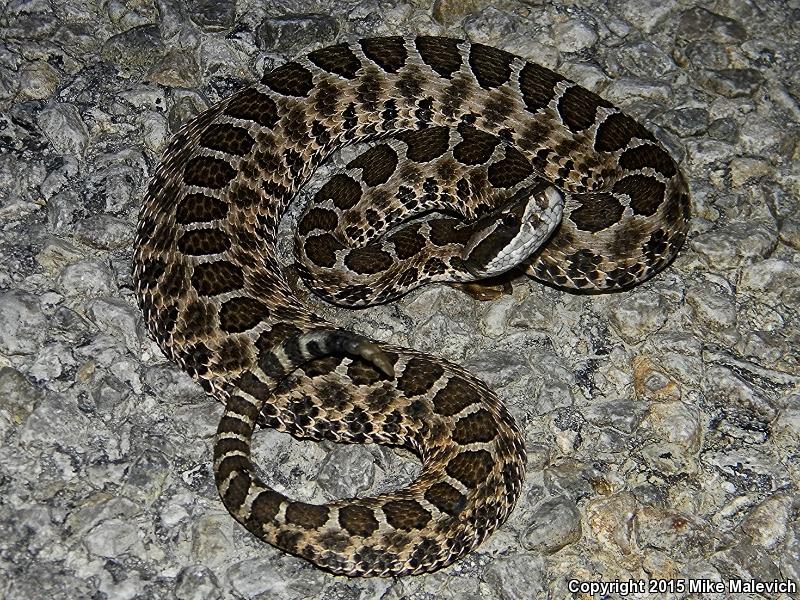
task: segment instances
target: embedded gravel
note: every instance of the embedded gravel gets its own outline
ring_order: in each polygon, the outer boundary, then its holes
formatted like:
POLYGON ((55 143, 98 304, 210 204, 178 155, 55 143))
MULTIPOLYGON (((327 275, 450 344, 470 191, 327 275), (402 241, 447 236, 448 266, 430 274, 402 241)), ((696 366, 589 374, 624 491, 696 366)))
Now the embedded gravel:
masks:
MULTIPOLYGON (((800 581, 800 317, 800 2, 796 0, 589 0, 582 2, 451 0, 424 2, 261 0, 7 0, 0 9, 0 597, 12 599, 409 599, 446 598, 503 600, 570 597, 569 580, 686 578, 800 581), (510 520, 478 550, 451 567, 430 575, 394 580, 337 578, 256 541, 225 512, 214 488, 210 445, 222 409, 164 357, 146 335, 131 289, 131 245, 143 190, 170 135, 187 119, 284 60, 340 39, 409 32, 452 35, 498 46, 556 69, 612 100, 649 125, 680 161, 692 188, 693 226, 683 252, 668 270, 630 292, 596 296, 574 295, 516 278, 511 295, 483 303, 447 286, 424 288, 391 305, 358 311, 327 308, 331 318, 364 334, 437 354, 467 366, 499 392, 525 432, 529 469, 522 497, 510 520)), ((267 480, 292 497, 313 502, 400 486, 416 473, 415 461, 384 448, 302 443, 270 430, 257 434, 256 457, 267 480)), ((704 598, 779 596, 709 594, 704 598)))

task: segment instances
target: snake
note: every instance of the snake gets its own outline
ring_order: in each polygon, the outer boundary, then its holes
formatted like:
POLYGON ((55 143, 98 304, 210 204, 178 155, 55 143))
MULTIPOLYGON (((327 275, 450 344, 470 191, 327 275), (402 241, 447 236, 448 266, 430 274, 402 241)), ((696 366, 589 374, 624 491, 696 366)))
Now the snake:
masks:
POLYGON ((134 243, 133 278, 137 300, 149 333, 164 353, 225 406, 214 440, 213 470, 220 497, 228 512, 257 538, 332 573, 349 576, 396 576, 426 573, 445 567, 472 551, 507 520, 523 487, 526 461, 522 432, 496 393, 461 366, 435 356, 372 339, 329 322, 299 292, 300 281, 320 298, 339 305, 357 307, 388 302, 427 282, 475 282, 515 269, 558 289, 593 292, 625 290, 653 276, 672 261, 686 238, 690 213, 689 188, 674 159, 648 129, 603 98, 547 68, 491 46, 438 36, 387 36, 340 42, 285 63, 189 120, 170 140, 144 194, 134 243), (251 457, 252 437, 257 424, 309 440, 402 447, 418 457, 422 468, 411 484, 384 493, 314 504, 291 499, 262 480, 251 457), (296 277, 279 261, 279 222, 322 161, 342 147, 361 142, 372 143, 320 186, 296 222, 294 252, 296 277))

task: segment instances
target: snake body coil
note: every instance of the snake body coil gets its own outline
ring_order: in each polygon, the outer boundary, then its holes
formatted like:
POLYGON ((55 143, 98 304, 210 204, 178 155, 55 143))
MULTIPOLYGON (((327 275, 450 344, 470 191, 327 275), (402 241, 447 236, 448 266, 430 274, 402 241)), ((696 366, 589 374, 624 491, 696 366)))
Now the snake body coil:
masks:
POLYGON ((278 223, 295 194, 327 155, 346 144, 369 139, 382 140, 325 183, 299 220, 296 254, 300 276, 322 297, 338 304, 358 306, 388 301, 428 281, 468 281, 508 269, 519 261, 531 276, 561 287, 594 290, 622 289, 650 277, 672 259, 684 241, 689 213, 687 187, 672 158, 646 129, 601 98, 552 71, 491 47, 445 37, 375 38, 323 48, 265 74, 260 82, 240 91, 196 117, 174 136, 151 182, 139 217, 134 266, 137 297, 151 334, 165 353, 226 406, 214 448, 214 471, 223 502, 234 517, 259 538, 336 573, 348 575, 402 575, 436 570, 472 550, 507 519, 523 484, 525 457, 521 433, 494 393, 459 366, 431 356, 373 341, 335 327, 298 301, 277 263, 278 223), (292 501, 257 478, 250 460, 250 440, 257 422, 307 439, 402 446, 419 455, 423 466, 419 477, 406 488, 370 498, 338 500, 322 506, 292 501))

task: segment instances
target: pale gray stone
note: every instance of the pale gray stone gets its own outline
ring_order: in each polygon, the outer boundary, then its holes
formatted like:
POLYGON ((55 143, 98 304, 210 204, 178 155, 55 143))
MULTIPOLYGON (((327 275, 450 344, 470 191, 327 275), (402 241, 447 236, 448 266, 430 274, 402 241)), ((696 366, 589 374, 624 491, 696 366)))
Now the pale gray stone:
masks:
POLYGON ((485 579, 495 594, 504 600, 522 600, 540 596, 545 591, 544 562, 542 558, 536 554, 524 554, 520 553, 506 557, 495 559, 485 572, 485 579))
POLYGON ((42 398, 42 391, 37 387, 31 384, 21 373, 10 367, 1 367, 0 372, 0 396, 3 400, 0 404, 0 410, 7 412, 12 422, 19 425, 36 407, 38 403, 42 398))
POLYGON ((219 588, 219 584, 213 572, 207 568, 201 565, 191 565, 182 569, 176 579, 174 593, 177 600, 215 600, 222 597, 219 588))
POLYGON ((737 312, 733 295, 727 290, 715 285, 706 283, 689 289, 686 294, 686 302, 694 310, 694 315, 700 323, 710 330, 723 333, 732 333, 737 323, 737 312))
POLYGON ((720 118, 711 122, 708 128, 708 134, 714 139, 730 143, 734 143, 737 139, 739 134, 738 126, 734 120, 727 118, 720 118))
POLYGON ((548 554, 553 554, 566 546, 580 540, 581 530, 580 514, 574 502, 562 497, 543 502, 533 513, 528 521, 528 527, 525 531, 522 543, 527 550, 542 551, 548 554))
POLYGON ((712 556, 711 562, 718 571, 727 579, 757 580, 766 582, 781 579, 780 570, 773 560, 765 551, 750 544, 745 540, 730 548, 722 551, 712 556))
POLYGON ((193 22, 199 26, 203 31, 214 31, 227 30, 233 25, 236 12, 236 4, 235 0, 190 0, 187 3, 188 13, 193 22))
POLYGON ((701 75, 701 82, 712 90, 717 93, 730 98, 744 97, 752 95, 761 88, 763 79, 761 73, 755 69, 721 69, 707 71, 701 75))
POLYGON ((705 108, 695 107, 685 107, 683 108, 671 110, 666 113, 666 126, 680 136, 685 137, 699 135, 705 132, 709 125, 709 112, 705 108))
POLYGON ((780 543, 788 531, 794 509, 792 496, 785 493, 780 493, 764 500, 752 509, 742 523, 742 528, 750 537, 753 544, 766 550, 771 550, 780 543))
POLYGON ((544 481, 549 493, 555 496, 564 496, 572 501, 576 501, 593 494, 591 481, 595 474, 588 465, 574 460, 564 459, 553 464, 544 470, 544 481))
POLYGON ((595 403, 587 409, 583 410, 582 414, 586 417, 588 421, 601 428, 611 427, 618 430, 629 434, 637 428, 642 418, 645 407, 637 402, 626 400, 608 401, 595 403))
POLYGON ((727 69, 731 64, 730 58, 725 46, 719 43, 708 40, 697 40, 689 43, 684 47, 675 50, 676 61, 681 65, 690 64, 694 67, 709 69, 727 69))
POLYGON ((14 86, 22 96, 34 100, 42 100, 50 98, 53 96, 60 82, 60 75, 57 69, 48 63, 42 60, 38 60, 27 63, 19 69, 18 76, 14 78, 14 86))
POLYGON ((766 258, 774 249, 777 242, 777 232, 770 223, 734 223, 728 226, 701 235, 691 240, 691 247, 708 261, 712 265, 719 268, 731 268, 751 263, 766 258))
POLYGON ((558 45, 559 50, 563 52, 578 52, 595 44, 598 38, 597 32, 590 24, 584 21, 576 19, 573 19, 556 25, 553 29, 553 35, 558 45))
POLYGON ((70 156, 83 156, 89 141, 88 129, 75 105, 66 103, 53 102, 39 113, 38 122, 39 126, 44 134, 49 140, 56 152, 70 156))
POLYGON ((132 243, 134 236, 133 229, 129 223, 121 219, 106 214, 102 214, 79 221, 75 235, 77 239, 95 248, 104 250, 111 249, 117 249, 128 246, 132 243))
POLYGON ((279 597, 288 600, 299 600, 305 598, 319 590, 325 577, 322 571, 304 563, 296 558, 284 555, 274 558, 254 558, 241 561, 228 569, 225 575, 233 589, 239 594, 245 597, 279 597))
POLYGON ((62 292, 68 296, 93 297, 110 294, 114 288, 113 275, 107 265, 93 261, 79 261, 64 268, 59 278, 59 282, 62 292))
POLYGON ((768 292, 780 292, 789 287, 800 285, 800 268, 796 265, 777 258, 770 258, 763 261, 746 266, 742 269, 737 287, 741 290, 747 290, 753 293, 768 292))
POLYGON ((648 290, 649 291, 635 291, 620 301, 614 306, 610 315, 610 323, 623 339, 630 342, 640 341, 648 335, 653 333, 662 327, 668 318, 668 305, 664 297, 656 292, 648 290))
POLYGON ((98 327, 116 337, 120 338, 131 352, 136 352, 141 345, 141 332, 137 326, 140 317, 138 311, 127 303, 116 299, 108 298, 99 298, 91 301, 87 304, 87 312, 89 316, 98 327))
POLYGON ((375 458, 365 446, 356 446, 350 447, 336 446, 327 456, 320 469, 316 479, 321 488, 332 498, 340 498, 355 497, 361 495, 372 486, 375 476, 375 458))
POLYGON ((332 16, 319 13, 306 13, 289 15, 264 19, 259 27, 256 35, 260 46, 268 51, 279 52, 286 52, 311 44, 324 45, 328 42, 332 42, 339 30, 339 26, 336 20, 332 16))
POLYGON ((87 533, 85 540, 86 547, 92 553, 101 557, 116 558, 130 550, 138 541, 137 529, 134 524, 117 519, 110 519, 101 523, 87 533))
POLYGON ((653 0, 638 0, 633 2, 624 0, 616 0, 613 4, 613 8, 634 27, 641 28, 644 32, 648 33, 654 30, 671 12, 675 10, 676 3, 672 0, 665 1, 653 0))
POLYGON ((679 39, 689 40, 708 39, 723 43, 732 43, 744 41, 747 33, 743 25, 737 21, 700 7, 695 7, 684 12, 680 19, 677 34, 679 39))
POLYGON ((166 49, 161 39, 158 27, 151 24, 147 24, 131 28, 110 38, 105 41, 102 52, 103 57, 125 68, 149 68, 158 61, 166 49))
POLYGON ((8 354, 27 354, 35 352, 39 347, 44 339, 46 320, 35 296, 25 292, 12 291, 0 293, 0 352, 8 354))
POLYGON ((631 76, 658 80, 664 78, 671 70, 675 69, 675 64, 668 54, 650 41, 642 40, 623 45, 618 51, 618 60, 631 76))

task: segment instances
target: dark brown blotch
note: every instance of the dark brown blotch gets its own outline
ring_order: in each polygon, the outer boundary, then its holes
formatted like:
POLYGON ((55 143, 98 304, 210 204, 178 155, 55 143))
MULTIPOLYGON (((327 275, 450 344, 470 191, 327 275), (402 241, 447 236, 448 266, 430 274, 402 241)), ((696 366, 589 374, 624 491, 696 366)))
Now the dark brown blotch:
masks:
POLYGON ((480 394, 475 390, 474 385, 459 376, 453 376, 442 389, 437 392, 433 399, 434 412, 443 416, 452 416, 459 413, 467 407, 481 400, 480 394))
POLYGON ((480 442, 485 443, 494 439, 497 435, 497 431, 495 423, 490 413, 485 409, 482 408, 477 411, 461 418, 457 422, 453 431, 453 438, 456 443, 463 445, 480 442))
POLYGON ((271 524, 274 520, 278 513, 282 502, 286 500, 284 496, 272 490, 265 490, 260 492, 253 502, 251 508, 249 522, 247 526, 251 531, 263 524, 271 524))
POLYGON ((627 176, 616 182, 613 187, 614 192, 622 194, 627 194, 631 199, 630 204, 635 214, 647 216, 652 216, 657 211, 659 206, 663 202, 665 193, 665 185, 654 178, 646 175, 637 174, 627 176))
POLYGON ((289 529, 285 529, 280 531, 276 537, 275 544, 278 547, 290 553, 298 553, 304 536, 301 532, 295 531, 289 529))
POLYGON ((244 285, 244 276, 240 268, 227 261, 214 261, 216 262, 202 263, 194 266, 194 270, 191 279, 192 284, 198 294, 211 296, 238 290, 244 285))
POLYGON ((597 151, 614 152, 626 147, 630 142, 634 138, 645 140, 654 140, 653 135, 640 124, 628 116, 622 113, 615 113, 608 116, 600 125, 596 133, 594 146, 597 151))
POLYGON ((405 65, 407 58, 407 52, 403 38, 399 36, 387 37, 370 38, 361 40, 360 44, 365 55, 383 70, 390 73, 396 73, 401 67, 405 65))
POLYGON ((336 74, 347 79, 351 79, 355 77, 357 72, 361 65, 359 61, 347 44, 342 43, 337 45, 327 47, 309 53, 308 57, 311 62, 323 70, 336 74))
POLYGON ((599 193, 597 194, 573 194, 572 198, 581 205, 572 211, 569 218, 573 221, 579 230, 595 233, 618 223, 624 211, 624 207, 612 193, 599 193))
POLYGON ((622 153, 619 159, 620 166, 628 170, 636 170, 649 167, 660 173, 666 177, 672 177, 678 172, 674 162, 667 152, 658 146, 651 144, 647 144, 626 150, 622 153))
POLYGON ((215 373, 230 373, 235 374, 250 366, 252 362, 252 354, 250 341, 242 337, 231 336, 226 338, 221 341, 216 349, 216 355, 214 359, 214 367, 215 373))
POLYGON ((326 231, 332 231, 338 223, 339 219, 337 213, 329 209, 318 207, 314 207, 303 215, 298 225, 298 230, 303 237, 312 231, 319 229, 326 231))
POLYGON ((322 267, 330 268, 334 266, 336 262, 336 252, 346 247, 329 233, 319 235, 311 236, 306 239, 303 245, 303 250, 306 256, 314 263, 322 267))
POLYGON ((449 149, 449 132, 448 128, 442 127, 431 127, 417 131, 408 131, 400 133, 397 137, 402 141, 406 143, 408 147, 406 154, 409 159, 416 162, 423 163, 428 162, 444 154, 449 149))
POLYGON ((327 507, 299 502, 290 502, 286 509, 286 519, 287 523, 298 525, 306 529, 316 529, 323 526, 328 521, 329 510, 327 507))
POLYGON ((185 254, 195 256, 216 254, 227 251, 231 246, 231 240, 226 232, 216 229, 197 229, 184 232, 178 240, 177 245, 179 250, 185 254))
POLYGON ((194 185, 214 189, 218 189, 223 187, 231 181, 236 175, 236 170, 223 160, 212 157, 204 156, 199 156, 191 159, 187 162, 184 168, 183 178, 185 185, 194 185))
POLYGON ((420 252, 426 245, 426 239, 423 235, 419 233, 419 224, 413 224, 404 227, 387 238, 394 246, 395 252, 398 258, 402 260, 410 258, 420 252))
POLYGON ((225 123, 219 124, 210 124, 201 134, 199 140, 199 145, 206 148, 238 156, 242 156, 248 153, 251 149, 255 141, 246 129, 225 123))
POLYGON ((355 360, 347 367, 347 373, 354 384, 358 386, 365 385, 371 385, 387 377, 371 364, 363 360, 355 360))
POLYGON ((223 479, 222 475, 226 475, 232 471, 236 471, 230 480, 224 495, 225 505, 237 508, 241 506, 247 497, 250 488, 251 482, 250 476, 245 472, 239 471, 243 466, 241 463, 244 457, 236 456, 229 456, 224 459, 218 468, 218 482, 223 479))
POLYGON ((389 146, 385 144, 380 144, 369 149, 351 161, 347 165, 348 168, 358 168, 362 169, 362 178, 366 185, 373 187, 385 183, 391 176, 397 167, 398 159, 396 152, 389 146))
POLYGON ((465 496, 454 487, 446 482, 439 482, 430 487, 424 494, 425 499, 441 511, 453 517, 457 516, 463 511, 467 504, 467 500, 465 496))
MULTIPOLYGON (((298 335, 301 331, 297 326, 292 323, 278 322, 273 325, 270 329, 261 333, 255 345, 261 353, 266 353, 270 351, 277 345, 286 339, 290 337, 298 335)), ((282 315, 282 319, 287 317, 282 315)))
POLYGON ((187 303, 185 308, 181 312, 181 331, 186 331, 199 337, 210 334, 217 323, 217 309, 212 302, 200 298, 187 303))
POLYGON ((160 283, 160 291, 164 298, 180 298, 188 291, 189 285, 187 274, 188 267, 182 263, 174 263, 166 265, 160 283))
POLYGON ((690 215, 690 202, 688 194, 681 189, 672 189, 667 199, 664 209, 664 213, 665 217, 669 222, 676 223, 687 220, 690 215))
POLYGON ((269 87, 276 92, 285 96, 306 97, 313 87, 313 79, 310 71, 298 63, 294 62, 289 62, 266 74, 262 78, 261 82, 269 87))
POLYGON ((374 274, 387 270, 393 263, 393 259, 388 253, 376 247, 367 246, 362 248, 356 248, 347 253, 344 260, 345 265, 353 271, 360 274, 374 274))
POLYGON ((364 537, 368 537, 378 529, 379 523, 375 517, 372 509, 359 505, 354 504, 343 506, 339 510, 339 522, 342 527, 352 535, 364 537))
POLYGON ((459 229, 456 227, 460 222, 455 219, 433 219, 428 222, 430 229, 430 239, 433 244, 439 247, 454 243, 464 244, 471 236, 471 232, 469 228, 463 228, 459 229))
POLYGON ((188 224, 198 222, 208 222, 213 220, 222 219, 226 217, 228 213, 228 207, 227 203, 221 200, 198 193, 199 194, 190 194, 181 199, 176 208, 175 218, 177 223, 182 224, 188 224))
POLYGON ((576 132, 584 130, 594 124, 596 112, 599 107, 611 108, 613 105, 596 94, 578 85, 568 88, 560 98, 558 104, 558 110, 564 122, 571 131, 576 132))
MULTIPOLYGON (((249 438, 252 433, 252 428, 246 423, 240 419, 228 416, 224 416, 220 428, 227 432, 235 433, 245 438, 249 438)), ((218 444, 216 445, 215 450, 221 453, 226 453, 236 449, 246 453, 249 452, 248 444, 240 439, 231 437, 226 439, 231 440, 232 444, 227 443, 223 444, 224 438, 220 439, 218 444), (234 445, 239 445, 238 449, 234 445)))
POLYGON ((320 204, 330 199, 336 207, 345 210, 351 208, 361 199, 362 191, 361 186, 350 176, 343 174, 337 174, 324 184, 320 190, 316 193, 314 203, 320 204))
POLYGON ((397 529, 408 531, 423 528, 431 520, 431 514, 426 510, 415 500, 397 500, 388 502, 383 505, 382 509, 386 517, 387 523, 397 529))
POLYGON ((514 59, 514 55, 499 49, 481 44, 474 43, 470 46, 469 63, 480 86, 486 89, 496 88, 508 81, 511 75, 511 64, 514 59))
POLYGON ((433 276, 442 274, 447 271, 447 266, 440 258, 436 257, 430 257, 426 262, 423 267, 423 272, 427 275, 433 276))
POLYGON ((267 306, 263 303, 255 299, 247 297, 237 297, 229 300, 222 304, 220 308, 220 327, 225 331, 229 333, 239 333, 251 329, 269 316, 270 312, 267 306))
POLYGON ((270 387, 265 384, 250 371, 244 371, 235 381, 235 386, 237 387, 243 392, 251 396, 257 400, 264 400, 268 399, 272 392, 270 387))
POLYGON ((343 356, 329 356, 321 358, 317 358, 303 364, 301 368, 304 373, 310 377, 317 377, 321 375, 325 375, 334 372, 343 359, 343 356))
POLYGON ((520 73, 519 82, 520 89, 527 109, 531 112, 536 112, 544 107, 552 100, 555 95, 555 86, 560 82, 566 79, 557 73, 534 63, 526 63, 520 73))
POLYGON ((462 139, 453 149, 453 157, 464 165, 473 165, 482 164, 489 160, 500 140, 497 137, 469 126, 462 126, 458 128, 462 139))
POLYGON ((594 272, 603 261, 602 257, 591 250, 587 249, 582 249, 564 257, 564 263, 566 266, 566 273, 573 281, 573 283, 578 283, 574 280, 581 278, 586 278, 590 273, 594 272))
POLYGON ((464 451, 457 455, 449 461, 445 469, 446 473, 469 488, 473 488, 486 481, 492 470, 494 464, 490 453, 485 450, 476 450, 474 451, 464 451))
POLYGON ((253 88, 247 88, 231 97, 225 110, 225 114, 235 118, 252 121, 264 127, 273 128, 277 123, 279 118, 276 104, 269 96, 260 92, 253 88))
POLYGON ((165 271, 165 263, 158 259, 151 258, 143 260, 141 264, 141 269, 139 273, 138 280, 140 286, 145 289, 154 288, 165 271))
POLYGON ((408 362, 402 375, 397 381, 397 387, 408 396, 417 396, 425 393, 441 378, 444 373, 443 367, 436 363, 428 359, 413 357, 408 362))
POLYGON ((505 189, 515 186, 533 174, 533 167, 527 158, 519 151, 509 146, 506 148, 504 158, 490 165, 487 174, 489 183, 495 187, 505 189))
POLYGON ((448 79, 452 77, 452 74, 460 69, 462 62, 461 54, 457 46, 462 40, 432 36, 418 36, 415 41, 416 48, 425 63, 441 76, 448 79))

